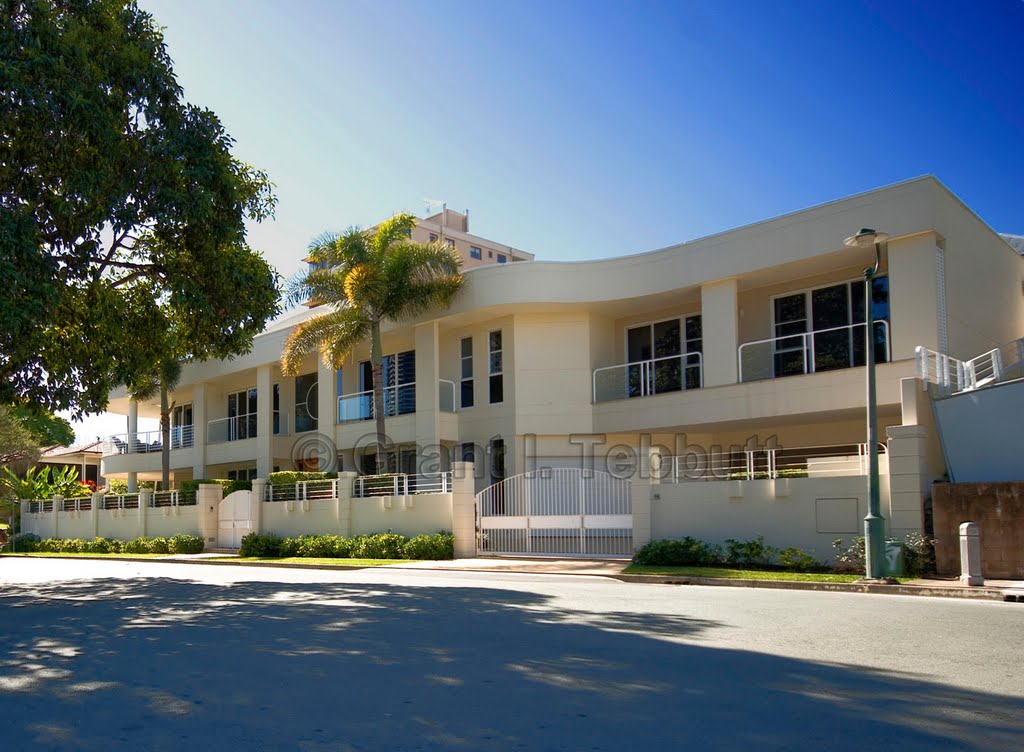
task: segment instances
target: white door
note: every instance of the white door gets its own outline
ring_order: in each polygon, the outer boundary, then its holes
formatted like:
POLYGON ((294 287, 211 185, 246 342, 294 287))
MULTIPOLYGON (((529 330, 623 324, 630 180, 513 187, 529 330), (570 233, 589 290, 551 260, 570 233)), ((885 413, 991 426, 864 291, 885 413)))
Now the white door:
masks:
POLYGON ((218 532, 218 547, 223 548, 236 549, 240 547, 241 539, 252 530, 251 509, 251 491, 239 490, 230 494, 220 502, 218 532))

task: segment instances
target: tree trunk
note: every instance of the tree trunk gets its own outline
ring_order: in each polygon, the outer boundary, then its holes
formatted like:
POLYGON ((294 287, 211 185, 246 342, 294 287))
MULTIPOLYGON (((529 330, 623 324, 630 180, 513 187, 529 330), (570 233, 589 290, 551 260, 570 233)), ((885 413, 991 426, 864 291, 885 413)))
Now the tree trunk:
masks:
POLYGON ((380 328, 379 322, 373 322, 371 332, 371 364, 373 384, 373 408, 377 438, 377 473, 385 473, 390 471, 387 447, 387 437, 385 431, 384 398, 384 388, 382 372, 382 350, 380 328))
POLYGON ((162 479, 161 490, 168 490, 169 486, 170 454, 170 415, 171 409, 168 403, 168 390, 166 384, 161 384, 161 406, 160 417, 162 441, 162 479))

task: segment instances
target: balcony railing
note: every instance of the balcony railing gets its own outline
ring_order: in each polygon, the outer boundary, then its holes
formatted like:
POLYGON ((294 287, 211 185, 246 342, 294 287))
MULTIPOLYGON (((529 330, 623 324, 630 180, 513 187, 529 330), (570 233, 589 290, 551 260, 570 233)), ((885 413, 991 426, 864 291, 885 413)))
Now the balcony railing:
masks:
MULTIPOLYGON (((127 433, 109 436, 103 442, 101 449, 103 455, 113 455, 135 453, 144 454, 161 452, 163 448, 163 440, 162 431, 157 430, 132 434, 127 433)), ((170 430, 170 446, 172 450, 192 447, 194 440, 194 428, 191 424, 183 426, 172 426, 170 430)))
POLYGON ((917 374, 926 383, 932 383, 947 392, 967 391, 994 383, 1024 377, 1024 338, 1020 338, 968 360, 964 361, 922 346, 916 347, 917 374))
MULTIPOLYGON (((854 444, 801 447, 783 447, 692 454, 662 458, 663 482, 675 482, 713 480, 750 480, 795 477, 834 477, 867 475, 869 467, 868 444, 854 444)), ((879 443, 879 455, 886 455, 886 445, 879 443)))
POLYGON ((669 356, 594 369, 592 380, 593 403, 660 394, 703 387, 703 373, 702 352, 692 352, 684 354, 669 356))
MULTIPOLYGON (((849 368, 864 365, 864 323, 849 325, 776 337, 744 343, 738 347, 738 373, 740 382, 745 382, 849 368)), ((886 320, 874 321, 875 329, 874 344, 877 363, 891 361, 889 325, 886 320)))
MULTIPOLYGON (((375 417, 373 403, 373 390, 369 390, 342 396, 338 397, 338 422, 342 423, 362 420, 369 420, 375 417)), ((384 417, 390 417, 413 413, 416 409, 416 394, 415 383, 396 385, 383 388, 384 417)))
POLYGON ((188 506, 196 505, 197 501, 197 492, 193 490, 187 490, 173 489, 175 490, 160 491, 154 492, 150 498, 150 507, 165 507, 188 506))
POLYGON ((364 498, 380 496, 395 496, 428 493, 451 493, 452 487, 452 472, 442 472, 425 474, 403 474, 367 475, 355 478, 353 489, 353 498, 364 498))
POLYGON ((266 484, 263 500, 270 502, 289 501, 325 500, 338 498, 337 479, 324 479, 326 480, 305 481, 283 484, 266 484))
POLYGON ((256 412, 242 415, 212 420, 208 422, 207 443, 212 444, 247 439, 256 438, 258 422, 256 412))

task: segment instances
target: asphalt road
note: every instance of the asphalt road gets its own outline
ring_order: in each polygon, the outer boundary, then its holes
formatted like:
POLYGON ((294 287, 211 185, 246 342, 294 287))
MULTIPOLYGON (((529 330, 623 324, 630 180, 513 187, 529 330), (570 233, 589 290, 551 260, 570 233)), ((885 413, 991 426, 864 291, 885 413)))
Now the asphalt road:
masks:
POLYGON ((338 572, 149 563, 0 558, 0 745, 3 749, 190 750, 636 750, 717 749, 906 750, 1024 749, 1024 605, 896 596, 630 584, 600 578, 376 569, 338 572))

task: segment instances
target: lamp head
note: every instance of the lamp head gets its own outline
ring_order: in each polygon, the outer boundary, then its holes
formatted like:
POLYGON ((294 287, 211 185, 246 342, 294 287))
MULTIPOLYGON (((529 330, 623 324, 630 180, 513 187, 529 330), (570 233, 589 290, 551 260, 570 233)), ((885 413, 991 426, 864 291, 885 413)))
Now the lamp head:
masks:
POLYGON ((858 233, 844 240, 844 245, 849 247, 872 248, 873 246, 882 244, 889 240, 889 234, 868 228, 862 228, 858 233))

